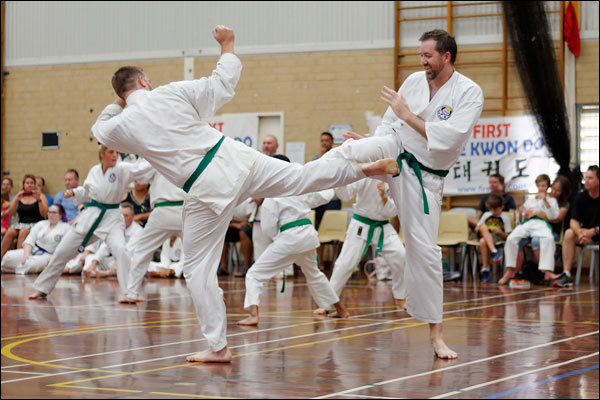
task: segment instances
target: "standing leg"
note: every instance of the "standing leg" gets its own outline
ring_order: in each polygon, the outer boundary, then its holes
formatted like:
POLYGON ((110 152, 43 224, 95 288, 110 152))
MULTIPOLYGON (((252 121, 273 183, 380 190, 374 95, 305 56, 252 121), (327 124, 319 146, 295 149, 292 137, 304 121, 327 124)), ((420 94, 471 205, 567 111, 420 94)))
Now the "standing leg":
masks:
POLYGON ((385 235, 382 252, 381 252, 384 259, 391 269, 392 275, 392 291, 396 306, 402 309, 406 310, 406 290, 407 292, 405 276, 405 262, 406 258, 405 249, 400 239, 392 227, 389 224, 384 226, 385 235), (386 231, 390 229, 393 231, 388 235, 386 231))
MULTIPOLYGON (((119 283, 119 302, 123 302, 126 298, 128 277, 129 277, 131 262, 131 255, 126 245, 124 232, 121 226, 119 226, 111 230, 106 237, 106 243, 108 247, 113 255, 117 265, 117 279, 119 283)), ((109 269, 115 264, 111 264, 109 269)))

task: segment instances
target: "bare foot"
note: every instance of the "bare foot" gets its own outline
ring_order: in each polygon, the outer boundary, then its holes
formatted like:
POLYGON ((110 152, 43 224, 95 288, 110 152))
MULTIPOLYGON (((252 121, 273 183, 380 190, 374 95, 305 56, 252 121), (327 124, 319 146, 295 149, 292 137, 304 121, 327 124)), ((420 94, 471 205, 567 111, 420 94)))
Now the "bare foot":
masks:
POLYGON ((510 268, 507 268, 507 270, 503 277, 498 281, 498 285, 504 285, 511 279, 515 276, 515 274, 514 269, 510 268))
POLYGON ((328 315, 327 314, 328 311, 326 309, 318 308, 313 311, 313 315, 322 316, 328 315))
POLYGON ((201 352, 196 353, 186 357, 186 361, 191 362, 202 362, 207 363, 211 362, 218 363, 227 363, 232 361, 232 355, 228 347, 224 347, 224 348, 216 352, 209 349, 201 352))
POLYGON ((84 276, 88 279, 92 277, 95 277, 95 270, 85 269, 82 271, 84 276))
POLYGON ((544 270, 545 276, 544 280, 548 281, 552 281, 557 279, 561 276, 557 274, 556 274, 551 271, 545 271, 544 270))
POLYGON ((395 158, 386 158, 370 163, 365 163, 359 164, 362 169, 364 174, 367 176, 383 175, 390 174, 395 175, 399 173, 399 168, 395 158))
POLYGON ((458 354, 449 348, 442 339, 432 339, 432 344, 435 353, 437 357, 444 359, 454 359, 458 358, 458 354))
POLYGON ((237 322, 238 325, 249 326, 255 326, 258 324, 259 320, 258 316, 256 315, 251 315, 237 322))
POLYGON ((32 299, 43 299, 47 297, 47 294, 40 291, 36 291, 36 292, 32 294, 27 298, 32 299))
POLYGON ((131 298, 126 296, 123 296, 118 299, 118 303, 125 304, 134 304, 139 302, 143 302, 146 300, 142 297, 139 297, 136 299, 131 298))
POLYGON ((397 307, 406 311, 407 310, 406 299, 394 299, 395 304, 397 307))
MULTIPOLYGON (((334 305, 336 309, 336 318, 347 318, 351 315, 349 313, 341 303, 342 302, 339 302, 335 304, 334 305)), ((329 315, 333 317, 333 314, 329 315)))

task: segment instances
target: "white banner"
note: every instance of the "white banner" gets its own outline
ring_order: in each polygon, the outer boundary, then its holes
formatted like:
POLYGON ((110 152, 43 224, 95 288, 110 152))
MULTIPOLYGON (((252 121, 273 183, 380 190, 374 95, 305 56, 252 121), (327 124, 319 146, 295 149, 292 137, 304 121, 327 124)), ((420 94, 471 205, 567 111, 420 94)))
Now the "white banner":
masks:
POLYGON ((474 127, 472 135, 456 164, 451 168, 444 185, 444 195, 460 195, 489 193, 489 175, 499 173, 505 177, 505 191, 530 190, 535 187, 535 178, 541 174, 548 174, 552 180, 558 168, 556 163, 550 156, 544 140, 539 131, 533 116, 517 116, 515 117, 497 117, 480 119, 474 127))
POLYGON ((258 149, 257 145, 258 139, 258 126, 259 118, 257 114, 225 114, 204 119, 213 127, 227 136, 235 140, 240 141, 253 148, 258 149))

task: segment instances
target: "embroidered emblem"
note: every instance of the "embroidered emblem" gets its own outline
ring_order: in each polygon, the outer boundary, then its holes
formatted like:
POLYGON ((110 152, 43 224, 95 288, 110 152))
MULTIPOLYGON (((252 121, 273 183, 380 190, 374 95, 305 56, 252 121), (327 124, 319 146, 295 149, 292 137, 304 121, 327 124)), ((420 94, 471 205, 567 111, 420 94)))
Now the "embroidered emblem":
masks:
POLYGON ((443 106, 439 108, 436 114, 439 119, 442 120, 446 120, 451 116, 452 112, 452 108, 449 106, 443 106))
POLYGON ((175 258, 177 259, 181 259, 181 251, 182 250, 178 249, 175 252, 175 258))
POLYGON ((62 237, 62 235, 55 235, 54 239, 57 243, 61 241, 62 237))
POLYGON ((115 182, 117 178, 115 173, 111 173, 109 176, 109 181, 110 183, 114 183, 115 182))

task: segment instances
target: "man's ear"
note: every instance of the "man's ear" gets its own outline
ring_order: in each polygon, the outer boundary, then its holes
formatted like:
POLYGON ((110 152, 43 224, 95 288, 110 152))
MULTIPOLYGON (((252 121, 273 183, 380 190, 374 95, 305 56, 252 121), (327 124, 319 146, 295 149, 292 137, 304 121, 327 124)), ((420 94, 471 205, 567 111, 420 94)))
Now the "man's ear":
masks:
POLYGON ((137 84, 138 88, 147 88, 147 86, 148 86, 146 82, 142 76, 138 76, 137 79, 137 84))

